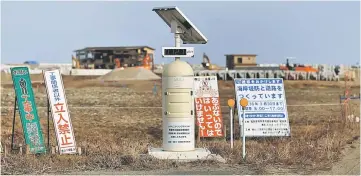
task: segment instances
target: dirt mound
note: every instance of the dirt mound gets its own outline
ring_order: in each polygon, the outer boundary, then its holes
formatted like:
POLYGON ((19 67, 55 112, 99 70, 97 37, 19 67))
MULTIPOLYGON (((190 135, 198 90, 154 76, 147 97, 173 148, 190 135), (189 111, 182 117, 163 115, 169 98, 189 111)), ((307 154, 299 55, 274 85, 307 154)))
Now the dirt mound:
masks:
POLYGON ((160 77, 151 71, 143 68, 128 68, 124 69, 116 69, 98 78, 99 80, 110 81, 115 81, 134 80, 157 80, 161 79, 160 77))

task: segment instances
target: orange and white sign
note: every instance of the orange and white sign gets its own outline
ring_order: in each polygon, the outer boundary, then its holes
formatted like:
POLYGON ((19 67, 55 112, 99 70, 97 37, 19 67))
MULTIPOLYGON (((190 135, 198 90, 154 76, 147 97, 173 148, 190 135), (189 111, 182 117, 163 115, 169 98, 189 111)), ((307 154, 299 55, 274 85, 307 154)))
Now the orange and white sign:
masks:
POLYGON ((53 122, 60 154, 72 154, 76 153, 76 145, 75 138, 70 117, 66 100, 62 78, 59 70, 52 70, 43 72, 46 89, 48 94, 48 98, 50 102, 51 110, 53 118, 53 122))
POLYGON ((223 137, 223 122, 221 112, 219 94, 218 90, 217 77, 215 76, 201 76, 199 77, 194 77, 194 87, 196 112, 197 124, 199 128, 199 133, 200 137, 223 137))

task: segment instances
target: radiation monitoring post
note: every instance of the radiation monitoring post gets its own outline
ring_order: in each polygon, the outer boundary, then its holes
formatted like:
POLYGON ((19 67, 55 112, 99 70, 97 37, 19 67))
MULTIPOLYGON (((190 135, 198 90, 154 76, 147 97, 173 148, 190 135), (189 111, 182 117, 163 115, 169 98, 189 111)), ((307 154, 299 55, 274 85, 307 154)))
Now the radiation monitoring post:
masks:
MULTIPOLYGON (((251 137, 278 136, 290 136, 290 129, 288 117, 287 109, 284 86, 282 78, 272 79, 250 79, 240 78, 234 80, 235 84, 235 88, 237 103, 242 99, 242 98, 246 98, 248 101, 248 105, 245 110, 245 136, 251 137)), ((237 104, 238 114, 240 123, 243 117, 242 109, 241 105, 238 103, 237 104)), ((242 131, 240 136, 243 136, 242 131)))

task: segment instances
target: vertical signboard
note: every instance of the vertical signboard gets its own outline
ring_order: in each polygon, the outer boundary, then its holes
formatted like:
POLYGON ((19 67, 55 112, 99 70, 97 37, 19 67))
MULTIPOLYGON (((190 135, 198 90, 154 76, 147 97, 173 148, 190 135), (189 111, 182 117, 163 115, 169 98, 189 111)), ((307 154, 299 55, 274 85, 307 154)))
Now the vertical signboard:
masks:
POLYGON ((29 73, 29 69, 26 67, 15 67, 11 69, 11 73, 15 91, 15 94, 17 98, 17 102, 21 120, 22 124, 25 141, 29 148, 31 153, 42 153, 46 152, 46 148, 44 145, 43 136, 40 123, 33 92, 32 85, 29 73))
POLYGON ((48 96, 50 102, 51 110, 53 118, 53 122, 60 154, 71 154, 76 153, 76 144, 71 121, 66 100, 63 84, 62 78, 59 70, 53 70, 51 71, 47 71, 43 72, 48 96))
POLYGON ((243 117, 242 108, 239 103, 242 98, 246 98, 248 101, 248 105, 245 111, 245 136, 261 137, 266 136, 290 136, 290 129, 288 117, 285 93, 283 79, 279 78, 272 79, 274 78, 266 79, 268 78, 256 79, 248 79, 240 78, 235 80, 235 89, 237 102, 238 114, 240 121, 243 117))
POLYGON ((196 109, 197 124, 199 127, 199 133, 200 137, 219 137, 223 136, 223 123, 220 106, 220 102, 218 89, 217 76, 202 76, 200 77, 194 77, 194 93, 196 109))

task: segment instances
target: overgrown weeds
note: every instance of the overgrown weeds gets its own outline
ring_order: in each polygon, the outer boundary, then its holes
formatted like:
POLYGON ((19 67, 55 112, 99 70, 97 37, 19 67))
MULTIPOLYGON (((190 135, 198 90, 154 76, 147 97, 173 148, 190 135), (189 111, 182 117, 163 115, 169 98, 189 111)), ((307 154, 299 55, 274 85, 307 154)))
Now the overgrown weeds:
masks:
MULTIPOLYGON (((185 167, 189 168, 204 166, 218 167, 218 163, 210 161, 202 162, 181 163, 170 161, 163 161, 144 156, 147 152, 148 146, 161 147, 162 125, 162 113, 160 108, 150 109, 115 109, 106 108, 72 109, 72 106, 107 106, 111 107, 124 106, 132 107, 139 106, 161 106, 161 95, 154 96, 143 92, 132 91, 128 92, 121 88, 108 87, 98 88, 89 87, 66 90, 75 134, 78 146, 83 148, 83 155, 44 155, 40 156, 12 154, 2 155, 1 162, 1 174, 28 174, 59 173, 77 170, 84 171, 107 169, 118 170, 150 170, 185 167)), ((296 168, 322 169, 330 167, 331 163, 339 159, 340 152, 347 142, 359 138, 360 124, 356 123, 345 123, 345 119, 340 118, 341 114, 339 106, 306 106, 304 107, 288 107, 291 130, 291 137, 269 138, 247 138, 246 146, 247 156, 246 161, 242 159, 242 146, 239 137, 238 123, 235 119, 235 143, 234 148, 230 149, 229 141, 221 140, 205 140, 197 144, 198 147, 206 147, 214 153, 218 154, 227 160, 227 165, 246 165, 258 170, 262 173, 268 173, 264 171, 271 165, 286 168, 296 168)), ((338 92, 342 92, 339 88, 329 87, 328 94, 317 88, 304 90, 292 85, 287 94, 287 104, 303 104, 329 102, 338 102, 338 92)), ((3 145, 10 146, 12 119, 12 110, 2 108, 1 127, 1 141, 3 145)), ((44 109, 38 109, 45 140, 47 128, 46 113, 44 109)), ((17 115, 15 143, 23 143, 21 124, 17 115)), ((222 88, 220 83, 220 97, 233 97, 233 92, 222 88)), ((14 100, 12 95, 2 96, 2 105, 12 106, 9 102, 14 100)), ((40 91, 37 95, 37 104, 46 102, 44 92, 40 91)), ((53 127, 51 122, 50 134, 51 144, 56 145, 53 127)), ((355 115, 360 116, 359 101, 353 106, 355 115)), ((223 115, 224 123, 229 127, 229 119, 226 111, 223 115)), ((8 94, 13 89, 2 89, 2 94, 8 94)), ((222 99, 222 103, 226 104, 226 99, 222 99)))

